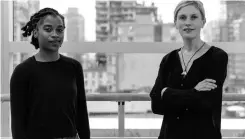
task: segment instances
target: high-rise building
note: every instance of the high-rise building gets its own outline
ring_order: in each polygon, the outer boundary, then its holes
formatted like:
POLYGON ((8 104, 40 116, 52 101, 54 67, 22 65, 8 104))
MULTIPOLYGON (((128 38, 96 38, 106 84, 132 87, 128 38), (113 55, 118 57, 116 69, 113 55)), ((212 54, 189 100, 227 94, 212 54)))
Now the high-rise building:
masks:
MULTIPOLYGON (((228 70, 231 75, 231 78, 238 78, 244 80, 245 80, 245 54, 230 54, 229 69, 230 70, 228 70)), ((232 27, 233 33, 233 42, 240 42, 240 41, 244 42, 245 40, 245 19, 241 18, 241 19, 234 20, 232 23, 233 29, 232 27)), ((245 88, 245 83, 244 86, 245 88)))
POLYGON ((152 20, 157 20, 157 7, 155 7, 153 3, 151 6, 144 6, 146 5, 138 4, 135 0, 127 1, 111 1, 113 0, 105 1, 106 0, 101 1, 97 0, 99 1, 96 1, 96 40, 99 41, 118 41, 118 37, 119 33, 118 25, 122 23, 132 23, 136 21, 137 16, 139 17, 143 15, 152 15, 152 20))
POLYGON ((13 33, 14 31, 13 36, 14 34, 13 39, 15 41, 25 41, 29 39, 22 36, 21 28, 29 21, 31 16, 40 9, 40 1, 36 0, 35 1, 31 0, 24 1, 14 0, 13 3, 14 12, 13 13, 14 18, 13 19, 14 26, 13 33))
MULTIPOLYGON (((64 34, 64 41, 75 42, 83 42, 85 40, 84 35, 85 37, 84 26, 84 19, 82 15, 80 14, 79 13, 78 8, 69 7, 66 13, 65 15, 64 13, 65 20, 65 24, 66 28, 64 34)), ((73 58, 77 60, 82 63, 82 54, 70 54, 66 53, 65 55, 73 58)))
MULTIPOLYGON (((224 25, 220 27, 220 39, 221 41, 230 42, 245 41, 245 30, 244 26, 245 14, 245 1, 237 1, 229 0, 227 1, 221 1, 224 8, 226 12, 225 12, 223 16, 225 17, 226 21, 224 25)), ((228 73, 228 82, 234 82, 238 80, 241 81, 245 81, 245 65, 244 67, 245 59, 245 55, 243 54, 229 54, 228 73)), ((239 84, 239 87, 245 87, 245 83, 241 84, 239 84)))
POLYGON ((76 42, 80 42, 85 40, 84 33, 85 35, 84 28, 84 18, 80 13, 79 15, 78 8, 73 8, 69 7, 67 13, 65 14, 66 20, 65 18, 66 24, 66 30, 65 34, 67 41, 76 42))
MULTIPOLYGON (((157 19, 157 9, 153 4, 150 6, 146 6, 142 4, 138 4, 135 0, 129 0, 125 1, 121 0, 97 0, 96 3, 96 41, 149 41, 153 41, 154 37, 154 23, 157 19)), ((105 56, 107 60, 106 62, 106 66, 108 78, 108 81, 110 85, 109 90, 114 92, 119 90, 116 90, 118 74, 116 69, 118 65, 117 59, 123 55, 113 54, 100 54, 100 56, 103 60, 105 56)))
POLYGON ((223 21, 220 19, 216 20, 213 20, 209 22, 206 23, 202 31, 202 33, 204 41, 209 42, 217 42, 221 41, 220 39, 220 35, 222 23, 223 21))
POLYGON ((117 32, 116 27, 118 23, 125 21, 133 21, 135 17, 135 11, 134 7, 136 6, 136 1, 98 1, 100 0, 96 1, 96 40, 99 41, 112 41, 117 39, 112 35, 115 35, 117 32))
MULTIPOLYGON (((139 11, 142 13, 136 12, 139 14, 137 14, 134 22, 124 22, 118 23, 117 27, 118 31, 117 36, 118 41, 123 42, 154 42, 155 36, 155 27, 157 26, 157 22, 154 19, 151 13, 149 12, 139 11)), ((160 33, 159 35, 161 35, 160 33)))
MULTIPOLYGON (((40 9, 40 1, 36 0, 35 1, 31 0, 24 1, 14 0, 13 3, 13 25, 14 23, 13 32, 13 41, 30 41, 31 39, 31 37, 26 37, 28 38, 23 37, 22 34, 21 28, 29 21, 31 16, 40 9)), ((13 69, 20 63, 25 59, 31 55, 32 54, 24 53, 13 53, 13 69)))
POLYGON ((222 40, 227 41, 233 41, 235 40, 233 24, 234 24, 234 20, 238 20, 238 19, 242 18, 242 17, 245 13, 245 1, 239 1, 227 0, 225 1, 221 1, 222 7, 226 7, 225 8, 226 13, 224 13, 226 18, 226 23, 227 31, 228 35, 227 38, 223 38, 222 40))

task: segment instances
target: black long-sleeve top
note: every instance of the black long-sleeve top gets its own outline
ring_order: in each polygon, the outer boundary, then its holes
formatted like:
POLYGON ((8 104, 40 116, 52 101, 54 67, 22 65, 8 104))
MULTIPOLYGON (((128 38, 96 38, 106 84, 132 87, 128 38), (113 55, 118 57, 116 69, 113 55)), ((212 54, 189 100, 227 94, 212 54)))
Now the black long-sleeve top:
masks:
POLYGON ((183 70, 182 70, 180 58, 178 53, 181 49, 177 49, 169 53, 162 59, 157 77, 155 83, 151 92, 150 92, 152 111, 156 114, 164 115, 163 121, 159 137, 159 139, 178 139, 182 138, 195 139, 221 139, 221 118, 222 96, 222 87, 227 74, 227 70, 228 56, 226 52, 219 48, 213 46, 204 54, 195 60, 192 65, 185 78, 181 74, 183 70), (207 78, 216 80, 217 89, 209 91, 196 91, 194 88, 197 84, 207 78), (166 87, 167 88, 161 97, 161 90, 166 87))
POLYGON ((13 139, 52 139, 60 137, 71 137, 76 136, 77 132, 81 139, 90 139, 90 131, 84 84, 83 70, 81 64, 76 60, 60 55, 60 57, 57 61, 49 62, 44 62, 36 61, 34 55, 20 64, 14 69, 10 82, 10 93, 11 115, 11 126, 13 139))

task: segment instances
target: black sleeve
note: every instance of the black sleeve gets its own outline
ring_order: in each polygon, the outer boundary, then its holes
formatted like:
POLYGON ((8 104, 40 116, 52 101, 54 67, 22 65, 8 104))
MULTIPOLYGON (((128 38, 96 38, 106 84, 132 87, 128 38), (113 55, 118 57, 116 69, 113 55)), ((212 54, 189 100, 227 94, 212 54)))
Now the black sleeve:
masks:
POLYGON ((151 103, 151 108, 153 113, 155 114, 164 115, 165 110, 165 106, 162 101, 161 97, 161 93, 162 89, 166 87, 166 80, 168 73, 167 73, 168 71, 167 62, 169 55, 166 55, 162 60, 159 67, 158 74, 152 89, 150 93, 151 103))
POLYGON ((78 68, 77 75, 77 108, 77 112, 76 119, 77 123, 76 125, 79 136, 82 139, 90 139, 90 128, 88 114, 87 108, 86 95, 84 85, 84 80, 83 71, 82 67, 80 63, 78 63, 77 70, 78 68))
POLYGON ((21 64, 16 67, 13 72, 10 81, 10 98, 11 118, 11 127, 13 139, 26 139, 26 133, 27 113, 27 95, 29 88, 29 84, 28 69, 24 67, 25 66, 21 64))
POLYGON ((214 119, 216 123, 215 123, 218 128, 220 128, 220 121, 222 101, 222 92, 223 84, 225 80, 227 73, 228 55, 224 51, 220 51, 222 52, 215 53, 215 56, 213 56, 212 68, 212 72, 208 73, 207 78, 213 79, 217 81, 216 82, 217 88, 213 90, 209 91, 196 91, 195 89, 183 90, 171 88, 167 88, 165 92, 164 91, 163 96, 162 98, 165 103, 166 107, 172 108, 188 108, 193 109, 199 111, 206 111, 204 110, 213 111, 214 113, 214 119))

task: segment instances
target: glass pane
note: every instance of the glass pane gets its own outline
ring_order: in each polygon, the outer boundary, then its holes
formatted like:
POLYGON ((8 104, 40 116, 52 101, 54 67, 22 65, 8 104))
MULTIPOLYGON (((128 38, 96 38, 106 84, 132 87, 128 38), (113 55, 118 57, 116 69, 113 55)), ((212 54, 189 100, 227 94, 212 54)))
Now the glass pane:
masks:
POLYGON ((229 54, 228 72, 228 73, 227 79, 225 83, 226 89, 225 87, 225 92, 230 93, 234 93, 245 94, 245 54, 229 54))
MULTIPOLYGON (((14 7, 14 41, 23 41, 28 39, 22 37, 20 29, 30 18, 31 15, 41 9, 47 7, 53 8, 59 11, 65 18, 66 22, 65 41, 97 41, 102 42, 106 41, 129 42, 181 42, 182 40, 173 22, 174 18, 174 11, 175 7, 180 0, 167 0, 163 1, 153 0, 117 1, 89 0, 91 1, 79 0, 68 0, 70 1, 62 0, 42 1, 34 0, 15 0, 14 7)), ((245 41, 245 35, 244 30, 245 24, 244 16, 245 10, 245 1, 227 1, 214 0, 212 1, 203 1, 204 7, 206 10, 206 23, 201 33, 201 37, 206 41, 210 42, 215 41, 215 42, 224 41, 245 41)))
POLYGON ((118 135, 118 107, 117 102, 101 101, 88 101, 87 104, 88 109, 89 113, 90 126, 91 130, 91 136, 94 137, 117 137, 118 135))
POLYGON ((31 39, 31 37, 29 37, 27 38, 22 36, 22 32, 21 28, 25 26, 26 24, 30 19, 30 17, 40 9, 40 1, 36 0, 13 0, 13 41, 30 41, 31 39))
POLYGON ((154 83, 158 72, 158 68, 160 64, 162 57, 166 54, 155 54, 141 53, 126 53, 120 55, 120 61, 118 62, 122 62, 119 65, 121 70, 119 74, 120 80, 120 89, 138 89, 140 88, 145 89, 149 91, 152 86, 154 83))
MULTIPOLYGON (((149 94, 156 77, 159 65, 162 58, 165 54, 156 53, 152 54, 148 53, 106 53, 106 55, 98 53, 88 53, 80 54, 62 53, 62 54, 73 58, 79 61, 83 66, 86 93, 98 94, 105 93, 115 93, 119 92, 124 93, 130 93, 149 94), (117 90, 117 85, 119 85, 119 90, 117 90), (118 65, 119 69, 116 69, 118 65)), ((159 132, 162 116, 156 115, 151 112, 150 102, 148 101, 125 102, 125 129, 126 127, 125 136, 135 136, 139 135, 144 136, 156 136, 159 132), (150 122, 149 126, 145 127, 139 123, 145 123, 141 120, 150 122), (131 124, 132 120, 140 124, 131 124)), ((88 101, 88 109, 90 113, 91 126, 92 130, 92 136, 117 136, 118 134, 117 127, 118 129, 118 107, 117 102, 112 102, 88 101), (103 124, 107 122, 111 124, 103 124), (101 125, 107 125, 103 127, 101 125), (101 124, 96 123, 101 122, 101 124)), ((245 129, 244 124, 234 124, 237 122, 239 123, 244 122, 245 112, 240 110, 245 108, 245 102, 233 101, 228 102, 224 100, 222 111, 222 134, 225 136, 242 136, 242 133, 245 129), (231 107, 237 108, 238 110, 235 109, 231 107)), ((235 62, 230 60, 229 62, 227 79, 224 86, 224 93, 237 93, 244 94, 244 71, 244 62, 240 62, 245 56, 244 54, 238 54, 236 55, 229 55, 235 57, 234 59, 238 59, 236 64, 235 62)), ((34 54, 20 53, 12 53, 13 64, 13 68, 18 64, 34 54)))
MULTIPOLYGON (((142 101, 138 101, 140 102, 127 102, 125 106, 126 115, 125 116, 125 128, 127 129, 125 132, 125 136, 130 137, 155 137, 159 135, 160 130, 163 116, 154 114, 150 111, 150 102, 142 101)), ((221 130, 223 138, 224 137, 245 137, 245 128, 244 123, 245 125, 244 116, 244 112, 245 111, 241 112, 238 110, 233 110, 234 106, 232 105, 223 104, 222 111, 221 130)), ((244 101, 240 108, 245 108, 244 101)))
MULTIPOLYGON (((120 42, 182 42, 181 37, 174 25, 173 20, 173 12, 176 5, 180 0, 163 1, 153 0, 139 0, 130 2, 120 1, 70 0, 32 1, 34 0, 16 0, 14 3, 13 29, 14 33, 14 41, 29 41, 32 39, 22 37, 21 27, 23 27, 30 18, 32 14, 45 7, 51 7, 57 9, 66 19, 65 41, 76 42, 76 41, 109 42, 113 41, 120 42)), ((120 92, 130 93, 136 90, 140 93, 149 93, 155 79, 160 61, 164 54, 121 54, 87 53, 85 54, 64 54, 80 61, 84 68, 85 88, 87 93, 94 93, 96 94, 109 92, 113 93, 120 92)), ((245 19, 244 15, 245 11, 245 1, 224 1, 214 0, 212 1, 203 1, 206 11, 206 15, 207 21, 201 33, 201 37, 208 42, 213 42, 228 41, 232 42, 245 40, 245 19)), ((157 136, 159 131, 161 120, 161 116, 153 115, 150 110, 150 102, 140 101, 138 102, 127 102, 125 106, 126 117, 125 124, 126 129, 125 136, 157 136), (131 127, 130 118, 134 118, 138 120, 153 120, 153 130, 135 127, 131 127)), ((92 132, 92 136, 100 137, 105 136, 118 136, 117 107, 117 102, 88 102, 92 132), (99 125, 108 125, 103 128, 99 125)), ((244 94, 245 81, 245 58, 245 54, 230 54, 229 58, 228 77, 225 83, 224 91, 227 93, 240 93, 244 94)), ((238 130, 241 121, 230 121, 233 120, 240 120, 245 121, 242 119, 243 112, 231 112, 227 110, 229 106, 238 105, 244 107, 244 103, 236 104, 239 102, 224 102, 222 115, 224 126, 222 133, 225 136, 244 136, 244 127, 238 130), (227 127, 226 125, 232 125, 232 127, 227 127)), ((22 61, 33 54, 15 53, 13 56, 13 68, 22 61)))

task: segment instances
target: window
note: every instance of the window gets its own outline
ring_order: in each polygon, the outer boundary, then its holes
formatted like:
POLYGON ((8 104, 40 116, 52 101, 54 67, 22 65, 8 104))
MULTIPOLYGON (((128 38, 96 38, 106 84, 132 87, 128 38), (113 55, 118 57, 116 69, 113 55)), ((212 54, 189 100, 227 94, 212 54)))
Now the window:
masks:
MULTIPOLYGON (((163 2, 154 3, 159 9, 156 18, 160 21, 160 16, 164 17, 162 25, 162 33, 160 33, 158 40, 163 40, 159 43, 154 43, 154 31, 150 30, 135 30, 135 36, 131 37, 123 37, 125 38, 124 42, 133 41, 128 43, 118 43, 117 25, 122 24, 131 26, 131 22, 124 23, 123 20, 113 19, 113 17, 108 17, 108 19, 100 19, 96 20, 96 8, 92 7, 86 9, 90 11, 82 11, 83 6, 87 7, 92 6, 89 4, 74 4, 77 1, 77 3, 81 2, 80 0, 75 0, 73 4, 78 5, 79 12, 74 14, 78 14, 75 19, 83 22, 76 22, 80 24, 73 27, 80 27, 78 28, 69 28, 69 26, 74 26, 68 23, 66 30, 75 33, 76 38, 71 40, 67 39, 62 46, 62 51, 73 53, 96 53, 101 52, 108 54, 113 52, 123 55, 120 64, 119 73, 123 80, 117 79, 117 75, 112 76, 110 88, 116 92, 116 81, 121 81, 119 84, 126 88, 131 84, 144 85, 152 84, 157 72, 157 69, 162 58, 167 51, 180 46, 179 44, 171 43, 175 41, 179 43, 177 35, 171 38, 172 18, 167 18, 170 12, 168 9, 172 2, 167 3, 163 2), (102 23, 107 23, 111 25, 111 31, 107 34, 101 34, 96 32, 96 27, 102 23), (78 40, 83 37, 85 38, 82 42, 78 40), (140 43, 144 41, 150 42, 152 43, 140 43), (143 68, 146 66, 150 67, 149 69, 143 68), (113 43, 104 43, 104 41, 111 42, 113 43), (143 73, 147 71, 144 75, 143 73)), ((67 13, 70 1, 65 1, 67 6, 64 10, 59 8, 59 4, 55 3, 42 1, 41 0, 32 8, 37 10, 46 6, 56 8, 65 16, 67 13)), ((33 47, 25 47, 30 43, 11 43, 11 51, 16 52, 21 51, 29 53, 35 51, 33 47)), ((234 38, 234 31, 229 32, 225 27, 216 34, 215 40, 231 41, 228 38, 234 38)), ((149 18, 144 18, 136 13, 135 16, 135 23, 140 23, 136 25, 142 27, 146 22, 149 23, 149 18)), ((230 44, 222 44, 225 49, 237 53, 241 53, 228 46, 233 46, 242 50, 239 42, 233 42, 230 44)), ((89 92, 93 92, 98 82, 97 80, 93 80, 89 83, 86 79, 85 84, 92 85, 94 86, 86 89, 89 92)), ((217 13, 218 8, 214 8, 211 7, 212 5, 217 6, 213 3, 206 6, 210 8, 207 12, 213 11, 211 9, 215 9, 215 12, 212 12, 211 15, 207 13, 207 20, 213 14, 217 13)), ((14 27, 14 30, 19 30, 14 33, 15 40, 21 31, 20 27, 14 27)), ((204 28, 208 29, 208 32, 212 32, 213 28, 208 28, 213 25, 207 25, 212 21, 208 21, 204 28)), ((24 8, 16 10, 21 10, 27 13, 29 9, 25 6, 21 6, 24 8)), ((24 23, 28 20, 24 17, 18 16, 24 23)), ((67 22, 74 19, 75 18, 66 17, 67 22)), ((88 67, 92 68, 94 63, 90 62, 88 67)), ((244 69, 238 70, 234 70, 234 72, 241 71, 245 71, 244 69)), ((205 36, 211 35, 208 33, 200 35, 205 36)), ((219 28, 219 25, 214 25, 215 28, 219 28)), ((212 42, 208 38, 206 42, 212 42)), ((129 106, 130 103, 126 103, 127 107, 129 106)), ((204 5, 209 4, 204 1, 204 5)), ((151 10, 146 10, 145 14, 151 10)), ((235 17, 240 17, 236 13, 235 17)), ((151 21, 151 23, 155 25, 155 22, 151 21)), ((242 33, 242 28, 240 31, 240 36, 242 33)), ((95 78, 95 73, 91 76, 95 78)), ((139 10, 138 12, 144 12, 139 10)), ((230 23, 228 26, 232 26, 230 23)), ((237 59, 231 59, 234 61, 237 59)), ((140 103, 141 106, 144 103, 140 103)), ((107 125, 113 125, 112 123, 107 125)), ((90 118, 95 118, 91 116, 90 118)), ((8 123, 3 125, 8 125, 8 123)), ((31 0, 27 2, 31 2, 31 0)), ((115 112, 117 112, 116 108, 115 112)))
POLYGON ((84 82, 86 88, 88 85, 88 81, 86 80, 84 82))

